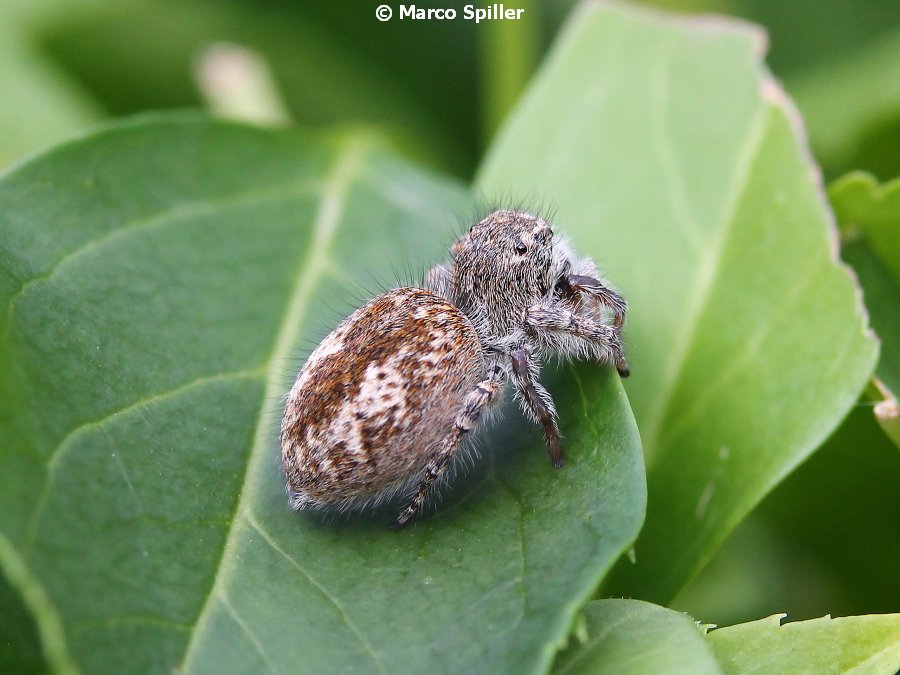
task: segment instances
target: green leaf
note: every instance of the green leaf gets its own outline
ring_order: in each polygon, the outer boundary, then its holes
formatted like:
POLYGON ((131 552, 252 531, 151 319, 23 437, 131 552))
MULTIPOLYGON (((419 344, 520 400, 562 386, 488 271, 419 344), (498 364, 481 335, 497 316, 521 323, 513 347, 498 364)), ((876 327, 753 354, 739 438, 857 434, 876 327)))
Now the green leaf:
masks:
POLYGON ((823 675, 846 673, 873 675, 894 675, 900 668, 900 614, 874 615, 836 618, 827 617, 806 621, 781 624, 784 613, 749 623, 713 630, 706 637, 726 673, 815 673, 823 675))
POLYGON ((657 673, 671 675, 678 673, 731 673, 745 675, 752 673, 790 673, 894 675, 900 665, 900 614, 871 615, 837 618, 826 617, 781 625, 782 614, 753 622, 712 630, 703 637, 702 631, 688 615, 640 601, 615 599, 591 602, 585 607, 580 642, 573 642, 556 660, 554 671, 557 675, 580 673, 657 673))
POLYGON ((867 331, 853 282, 835 258, 836 245, 821 190, 803 145, 790 104, 759 63, 763 36, 746 26, 716 19, 685 20, 618 5, 586 4, 570 24, 534 83, 491 149, 476 182, 485 193, 548 199, 578 249, 591 251, 631 303, 625 342, 634 368, 626 387, 640 428, 648 465, 648 516, 636 548, 637 564, 621 563, 608 593, 666 601, 703 566, 734 526, 779 482, 824 440, 855 401, 874 366, 878 346, 867 331))
POLYGON ((896 399, 900 390, 900 178, 880 186, 872 175, 856 172, 833 183, 829 188, 829 197, 834 208, 842 233, 842 257, 854 267, 864 291, 872 325, 882 342, 880 358, 876 371, 877 378, 875 382, 883 400, 876 405, 875 412, 879 424, 900 447, 900 408, 896 399))
POLYGON ((301 350, 315 344, 360 298, 359 287, 403 264, 421 267, 445 255, 455 215, 470 208, 470 198, 458 185, 403 164, 366 135, 320 138, 177 117, 140 119, 59 148, 0 179, 0 298, 5 305, 0 334, 0 566, 33 615, 49 662, 59 671, 110 672, 426 672, 452 663, 461 672, 536 672, 546 668, 580 608, 614 560, 635 539, 643 516, 645 488, 637 429, 616 374, 593 366, 560 372, 551 389, 556 395, 570 463, 553 471, 538 432, 522 422, 504 425, 469 480, 459 481, 435 513, 399 534, 389 530, 390 514, 325 521, 289 510, 278 465, 277 431, 283 395, 293 380, 301 350))
POLYGON ((579 673, 598 675, 602 673, 643 675, 644 673, 698 675, 722 673, 697 624, 687 615, 641 601, 618 599, 591 602, 585 608, 583 630, 587 633, 583 641, 573 640, 567 649, 559 655, 554 665, 554 675, 573 675, 579 673))

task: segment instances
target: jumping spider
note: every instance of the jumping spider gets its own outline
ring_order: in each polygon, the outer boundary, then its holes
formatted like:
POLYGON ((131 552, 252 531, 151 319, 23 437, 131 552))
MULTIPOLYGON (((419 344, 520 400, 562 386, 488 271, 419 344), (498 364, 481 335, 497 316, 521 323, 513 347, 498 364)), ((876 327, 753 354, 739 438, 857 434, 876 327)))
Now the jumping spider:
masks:
POLYGON ((292 508, 361 507, 402 492, 410 499, 393 524, 401 529, 422 509, 428 495, 486 409, 498 402, 506 379, 512 382, 516 399, 530 419, 542 426, 554 467, 563 464, 556 410, 550 394, 539 382, 539 358, 554 354, 613 363, 622 377, 629 375, 620 337, 627 304, 622 297, 599 282, 593 261, 577 257, 544 219, 521 211, 499 210, 478 222, 452 246, 450 263, 433 267, 421 288, 397 288, 374 298, 341 323, 310 355, 289 393, 281 428, 282 461, 292 508), (611 324, 604 319, 604 310, 613 316, 611 324))

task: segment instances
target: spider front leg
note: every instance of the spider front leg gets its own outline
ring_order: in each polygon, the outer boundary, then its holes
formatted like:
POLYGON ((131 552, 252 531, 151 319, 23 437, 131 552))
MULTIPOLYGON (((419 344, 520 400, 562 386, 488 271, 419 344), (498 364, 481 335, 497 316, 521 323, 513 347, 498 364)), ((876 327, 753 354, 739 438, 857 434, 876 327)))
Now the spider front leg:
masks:
POLYGON ((392 526, 395 529, 402 529, 421 509, 434 483, 443 473, 456 453, 463 439, 476 425, 481 412, 495 399, 503 384, 503 370, 496 366, 487 378, 479 383, 466 395, 450 429, 425 467, 422 479, 408 505, 399 513, 392 526))
POLYGON ((596 359, 612 361, 621 377, 627 377, 630 373, 621 345, 620 332, 616 327, 606 325, 597 320, 574 311, 558 304, 552 305, 538 305, 528 308, 525 313, 525 325, 527 330, 541 340, 544 333, 559 333, 577 339, 596 359))
POLYGON ((543 428, 551 459, 554 466, 558 468, 563 465, 563 459, 558 426, 556 409, 551 396, 538 380, 539 368, 530 351, 524 348, 520 348, 513 351, 510 356, 512 365, 513 383, 524 408, 536 422, 540 423, 543 428))
POLYGON ((598 280, 593 277, 573 274, 566 277, 565 282, 573 293, 579 293, 584 294, 610 309, 614 315, 614 324, 617 329, 621 330, 624 320, 627 307, 625 299, 614 291, 606 287, 598 280))

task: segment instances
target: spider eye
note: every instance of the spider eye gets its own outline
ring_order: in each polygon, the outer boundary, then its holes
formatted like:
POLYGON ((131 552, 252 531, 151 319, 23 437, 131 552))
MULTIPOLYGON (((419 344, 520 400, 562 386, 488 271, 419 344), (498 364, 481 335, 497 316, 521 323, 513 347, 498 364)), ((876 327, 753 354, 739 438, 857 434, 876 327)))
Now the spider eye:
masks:
POLYGON ((528 251, 527 246, 521 241, 516 241, 514 248, 517 254, 523 255, 528 251))

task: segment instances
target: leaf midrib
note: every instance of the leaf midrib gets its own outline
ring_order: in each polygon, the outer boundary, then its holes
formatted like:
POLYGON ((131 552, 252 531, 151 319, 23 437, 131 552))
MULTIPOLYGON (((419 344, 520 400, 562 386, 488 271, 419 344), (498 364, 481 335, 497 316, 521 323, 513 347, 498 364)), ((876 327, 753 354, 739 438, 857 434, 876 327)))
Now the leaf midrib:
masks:
MULTIPOLYGON (((200 637, 204 630, 215 600, 221 596, 229 573, 228 562, 236 557, 231 553, 235 546, 239 522, 250 518, 249 501, 247 486, 255 484, 261 455, 269 439, 269 427, 276 410, 267 409, 263 402, 280 399, 282 384, 280 375, 273 370, 273 364, 284 362, 295 347, 314 287, 328 270, 327 255, 342 214, 350 184, 362 170, 365 157, 374 143, 367 137, 353 137, 345 142, 334 166, 323 183, 320 207, 314 222, 310 245, 302 259, 298 263, 298 274, 270 356, 266 362, 266 386, 254 437, 231 523, 213 579, 213 583, 196 621, 183 657, 180 670, 186 673, 190 671, 200 637)), ((376 655, 348 621, 348 627, 354 632, 380 672, 386 672, 376 655)))
POLYGON ((660 402, 645 417, 642 427, 642 437, 649 464, 658 451, 662 424, 671 405, 673 393, 685 370, 688 356, 700 322, 722 267, 723 252, 731 234, 739 205, 748 185, 752 167, 758 155, 768 120, 770 107, 761 101, 757 112, 750 125, 745 139, 738 154, 734 178, 717 222, 722 223, 720 234, 709 248, 709 252, 700 264, 693 288, 688 297, 695 300, 685 308, 681 321, 686 327, 670 361, 670 366, 659 385, 656 400, 660 402))

